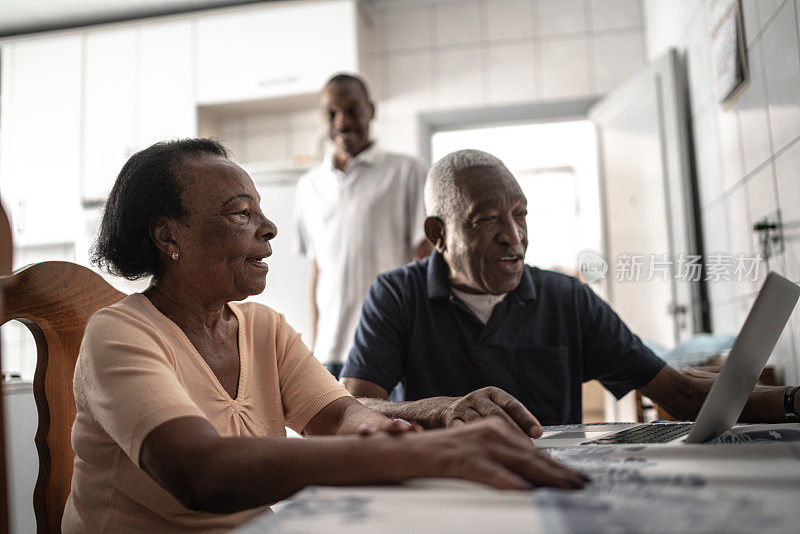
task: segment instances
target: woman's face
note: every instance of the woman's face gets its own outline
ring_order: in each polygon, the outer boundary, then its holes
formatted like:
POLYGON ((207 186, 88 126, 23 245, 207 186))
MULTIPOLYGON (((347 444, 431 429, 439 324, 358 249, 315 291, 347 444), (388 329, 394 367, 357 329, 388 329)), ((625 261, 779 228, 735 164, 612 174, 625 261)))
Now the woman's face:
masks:
POLYGON ((264 291, 268 266, 263 260, 273 253, 269 241, 275 237, 278 228, 263 214, 259 206, 260 198, 252 181, 244 170, 225 158, 209 155, 185 160, 181 168, 182 202, 188 213, 187 220, 177 224, 179 258, 175 261, 168 259, 165 268, 180 278, 181 286, 196 293, 202 300, 240 300, 264 291))

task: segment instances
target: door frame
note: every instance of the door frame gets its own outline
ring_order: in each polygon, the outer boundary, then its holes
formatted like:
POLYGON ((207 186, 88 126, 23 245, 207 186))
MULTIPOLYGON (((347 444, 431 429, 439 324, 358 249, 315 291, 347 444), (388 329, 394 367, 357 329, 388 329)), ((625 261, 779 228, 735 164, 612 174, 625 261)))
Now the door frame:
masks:
POLYGON ((574 120, 589 120, 589 110, 600 100, 600 96, 550 101, 544 102, 476 107, 426 112, 422 112, 417 116, 418 154, 426 163, 432 164, 431 143, 433 135, 439 132, 482 127, 503 126, 524 123, 549 122, 558 122, 574 120))

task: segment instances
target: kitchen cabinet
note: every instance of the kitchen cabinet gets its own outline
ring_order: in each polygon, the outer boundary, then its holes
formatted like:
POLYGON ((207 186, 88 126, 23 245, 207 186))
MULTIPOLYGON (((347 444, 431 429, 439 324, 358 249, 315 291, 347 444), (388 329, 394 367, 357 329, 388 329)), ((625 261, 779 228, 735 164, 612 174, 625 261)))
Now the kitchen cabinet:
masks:
POLYGON ((189 137, 196 134, 196 115, 193 96, 192 47, 192 21, 185 20, 106 30, 87 32, 85 39, 85 73, 83 131, 83 154, 82 199, 92 201, 105 199, 125 161, 134 153, 157 141, 181 137, 189 137))
POLYGON ((207 14, 197 19, 197 100, 200 105, 253 100, 287 95, 318 92, 328 77, 338 71, 358 71, 356 27, 357 16, 355 0, 327 1, 276 2, 257 9, 250 8, 218 14, 207 14))
POLYGON ((85 37, 85 72, 82 157, 84 162, 82 181, 82 198, 87 199, 101 199, 106 197, 122 165, 136 149, 136 56, 137 28, 123 28, 111 30, 88 32, 85 37))
POLYGON ((193 22, 188 20, 147 24, 140 27, 138 89, 138 108, 137 147, 140 149, 162 140, 195 136, 197 132, 196 106, 194 101, 192 35, 193 22))
POLYGON ((69 34, 25 39, 2 45, 2 114, 0 118, 0 188, 12 220, 14 245, 20 247, 72 242, 81 225, 79 192, 81 147, 81 90, 82 44, 80 35, 69 34))

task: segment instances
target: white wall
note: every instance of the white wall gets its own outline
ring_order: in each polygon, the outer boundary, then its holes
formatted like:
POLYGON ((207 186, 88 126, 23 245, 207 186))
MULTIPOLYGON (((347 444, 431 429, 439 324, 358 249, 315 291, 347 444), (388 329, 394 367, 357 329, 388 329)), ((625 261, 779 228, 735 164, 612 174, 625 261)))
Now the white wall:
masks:
MULTIPOLYGON (((377 105, 377 119, 374 125, 374 135, 386 148, 411 153, 417 152, 416 117, 420 112, 501 104, 534 102, 599 95, 608 91, 645 63, 642 11, 639 0, 470 0, 448 1, 393 0, 369 3, 365 19, 366 34, 363 38, 364 73, 371 85, 377 105)), ((241 152, 247 161, 272 159, 274 152, 283 153, 288 142, 272 124, 259 125, 253 115, 223 120, 223 139, 241 152)), ((305 129, 301 135, 309 136, 310 130, 305 129)))
MULTIPOLYGON (((729 109, 716 103, 711 70, 711 41, 707 0, 644 0, 648 57, 653 58, 670 46, 677 46, 684 53, 689 77, 691 109, 703 228, 706 252, 755 254, 760 250, 756 235, 751 231, 752 223, 780 208, 787 233, 786 252, 770 261, 770 268, 800 283, 800 130, 800 48, 798 44, 798 0, 742 0, 747 59, 750 71, 748 85, 729 109)), ((713 327, 716 332, 736 332, 741 326, 761 282, 710 282, 709 287, 713 327)), ((787 384, 800 382, 797 341, 800 337, 800 314, 796 311, 771 359, 787 384)))

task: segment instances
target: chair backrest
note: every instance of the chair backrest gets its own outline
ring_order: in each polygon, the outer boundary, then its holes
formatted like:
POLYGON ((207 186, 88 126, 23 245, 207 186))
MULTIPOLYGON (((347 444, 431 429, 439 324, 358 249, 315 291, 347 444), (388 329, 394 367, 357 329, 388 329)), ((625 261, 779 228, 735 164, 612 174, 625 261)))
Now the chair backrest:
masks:
MULTIPOLYGON (((0 391, 0 534, 6 534, 9 530, 8 483, 5 437, 4 410, 3 404, 4 398, 4 392, 0 391)), ((10 274, 12 269, 13 248, 10 224, 0 200, 0 276, 10 274)), ((2 313, 3 305, 2 291, 0 291, 0 314, 2 313)), ((2 357, 0 353, 0 368, 2 368, 2 357)))
POLYGON ((125 295, 112 287, 98 274, 85 267, 73 263, 56 261, 34 264, 21 269, 2 280, 4 304, 0 318, 0 324, 16 319, 24 323, 34 336, 37 349, 37 362, 33 385, 34 397, 38 413, 38 428, 35 439, 39 460, 39 471, 33 498, 38 533, 60 532, 61 519, 70 487, 74 454, 71 445, 71 430, 76 411, 72 384, 75 364, 87 320, 97 310, 121 300, 125 295))

